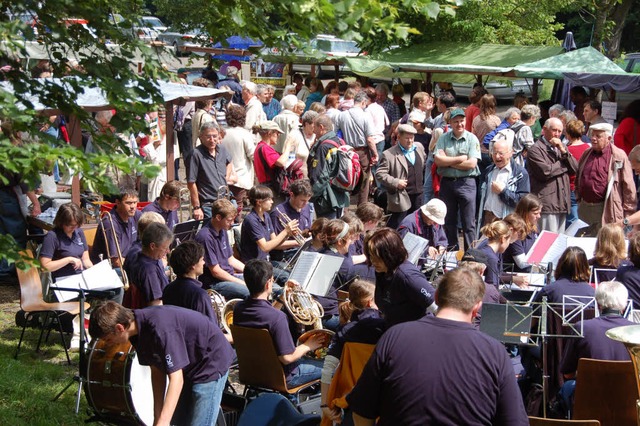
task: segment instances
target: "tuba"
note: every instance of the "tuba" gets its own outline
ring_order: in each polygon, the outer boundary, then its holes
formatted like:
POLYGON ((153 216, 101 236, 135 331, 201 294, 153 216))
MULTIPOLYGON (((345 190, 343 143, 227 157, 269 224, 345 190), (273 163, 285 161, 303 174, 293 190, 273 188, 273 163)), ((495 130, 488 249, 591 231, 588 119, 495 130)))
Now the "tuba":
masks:
POLYGON ((222 313, 222 326, 226 333, 231 334, 230 325, 234 324, 233 323, 233 312, 235 305, 243 299, 235 298, 237 299, 232 299, 225 303, 222 313))
MULTIPOLYGON (((636 383, 640 394, 640 377, 639 373, 640 351, 640 325, 632 325, 630 326, 625 326, 613 328, 606 332, 606 336, 613 340, 623 343, 627 349, 629 353, 634 367, 636 383)), ((640 400, 636 400, 637 420, 637 424, 640 426, 640 400)))

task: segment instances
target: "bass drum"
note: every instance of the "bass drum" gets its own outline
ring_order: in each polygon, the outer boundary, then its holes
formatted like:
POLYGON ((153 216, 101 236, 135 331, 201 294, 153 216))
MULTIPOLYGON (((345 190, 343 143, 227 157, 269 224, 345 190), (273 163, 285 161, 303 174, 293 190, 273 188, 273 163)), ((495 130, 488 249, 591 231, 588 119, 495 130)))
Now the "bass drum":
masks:
POLYGON ((118 345, 107 346, 105 341, 95 339, 91 347, 88 358, 87 379, 85 385, 85 392, 89 405, 99 418, 118 424, 146 425, 151 426, 154 420, 151 374, 151 367, 139 365, 135 350, 129 342, 118 345))

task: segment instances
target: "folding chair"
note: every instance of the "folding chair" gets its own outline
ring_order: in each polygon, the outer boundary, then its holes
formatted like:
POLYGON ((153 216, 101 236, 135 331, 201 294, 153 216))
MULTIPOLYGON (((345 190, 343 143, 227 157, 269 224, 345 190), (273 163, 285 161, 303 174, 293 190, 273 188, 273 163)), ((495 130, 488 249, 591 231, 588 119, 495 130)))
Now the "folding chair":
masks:
POLYGON ((600 422, 597 420, 577 420, 555 419, 542 418, 529 416, 529 425, 532 426, 600 426, 600 422))

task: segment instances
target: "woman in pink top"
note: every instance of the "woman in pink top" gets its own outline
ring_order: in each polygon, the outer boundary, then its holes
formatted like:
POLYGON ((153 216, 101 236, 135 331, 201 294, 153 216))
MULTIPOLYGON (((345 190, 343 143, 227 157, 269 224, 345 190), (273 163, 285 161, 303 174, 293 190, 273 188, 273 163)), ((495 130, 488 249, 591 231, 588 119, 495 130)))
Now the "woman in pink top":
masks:
MULTIPOLYGON (((579 120, 572 120, 567 122, 565 132, 569 142, 567 146, 569 152, 578 162, 582 155, 590 146, 590 145, 584 142, 581 138, 585 129, 584 123, 579 120)), ((571 225, 578 217, 578 207, 575 194, 575 174, 570 177, 571 203, 571 207, 570 211, 567 215, 566 224, 567 227, 571 225)))
POLYGON ((628 156, 632 148, 640 142, 640 100, 634 100, 625 108, 622 120, 614 135, 614 145, 624 150, 628 156))

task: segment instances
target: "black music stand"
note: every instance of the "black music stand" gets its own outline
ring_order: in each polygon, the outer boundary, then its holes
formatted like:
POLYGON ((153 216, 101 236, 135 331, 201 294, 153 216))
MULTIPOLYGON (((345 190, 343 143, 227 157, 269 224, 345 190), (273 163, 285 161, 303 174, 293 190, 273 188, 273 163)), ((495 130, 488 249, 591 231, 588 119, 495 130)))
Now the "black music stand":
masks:
POLYGON ((85 328, 84 324, 85 320, 84 309, 87 294, 99 297, 108 297, 115 295, 115 291, 111 290, 88 290, 77 288, 53 287, 49 287, 61 291, 69 291, 78 293, 80 324, 79 362, 78 367, 78 372, 70 381, 52 400, 52 403, 56 401, 77 381, 78 387, 76 394, 75 414, 77 415, 79 412, 80 399, 83 385, 86 381, 86 375, 87 367, 85 359, 85 328))

